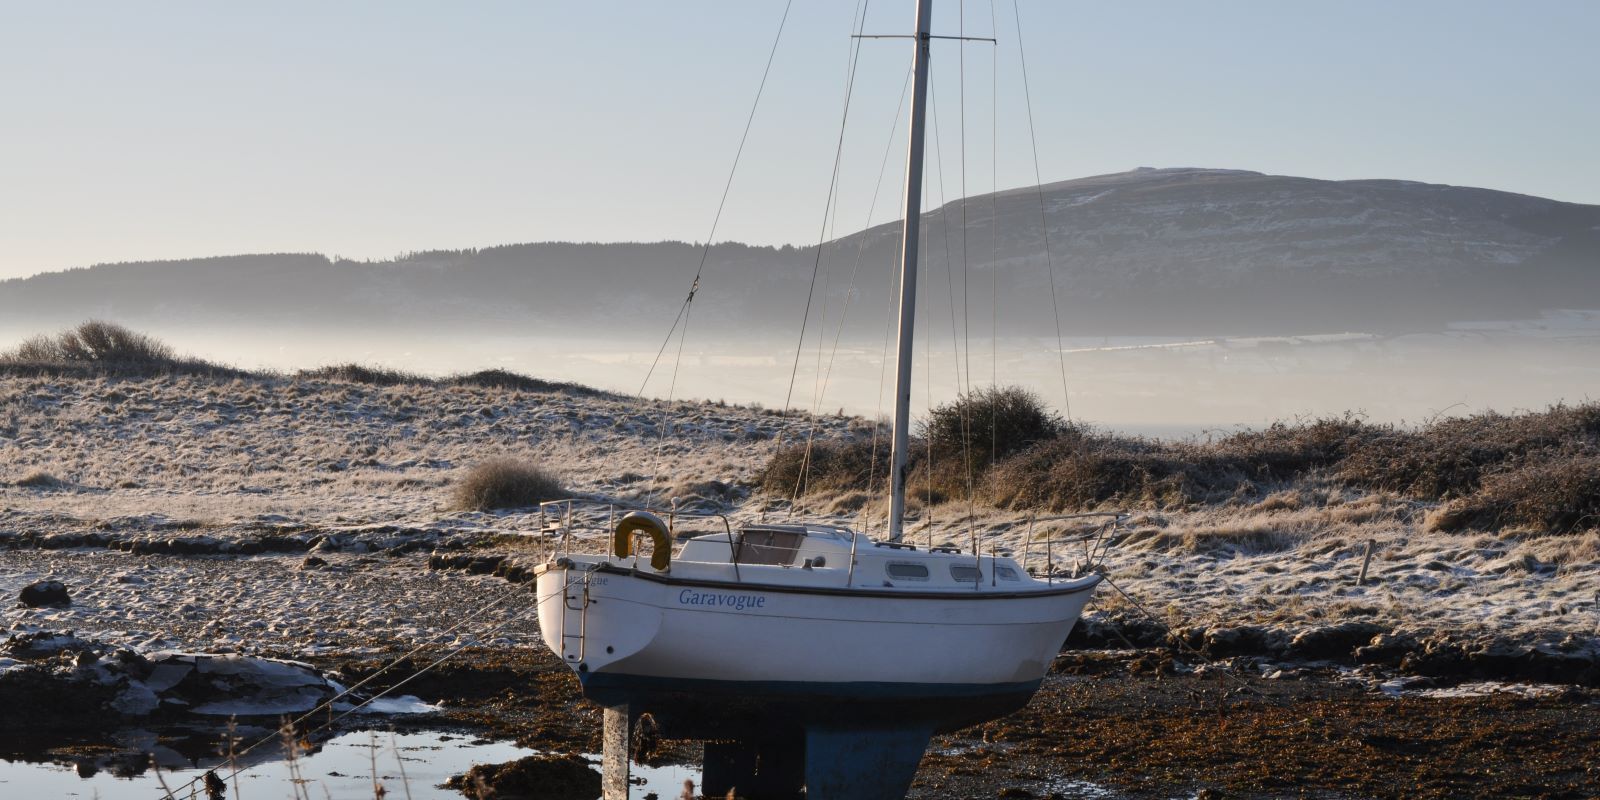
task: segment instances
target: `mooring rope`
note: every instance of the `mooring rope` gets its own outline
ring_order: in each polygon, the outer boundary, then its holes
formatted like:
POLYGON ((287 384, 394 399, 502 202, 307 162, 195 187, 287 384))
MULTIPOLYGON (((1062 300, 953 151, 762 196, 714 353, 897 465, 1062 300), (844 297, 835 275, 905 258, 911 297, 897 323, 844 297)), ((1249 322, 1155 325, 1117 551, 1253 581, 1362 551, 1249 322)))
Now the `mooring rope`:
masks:
MULTIPOLYGON (((1169 641, 1174 642, 1180 652, 1187 652, 1217 670, 1222 675, 1235 682, 1243 689, 1263 699, 1284 707, 1288 707, 1279 699, 1263 693, 1235 674, 1231 669, 1189 645, 1182 637, 1178 636, 1166 622, 1153 614, 1120 586, 1103 570, 1100 574, 1103 580, 1137 611, 1147 619, 1161 627, 1165 632, 1169 641)), ((1132 649, 1138 649, 1123 635, 1119 629, 1113 628, 1119 638, 1132 649)))
MULTIPOLYGON (((430 636, 426 642, 395 658, 373 673, 285 724, 292 728, 320 713, 332 713, 333 705, 370 683, 379 676, 431 646, 440 638, 456 631, 475 621, 484 613, 510 599, 524 588, 524 584, 515 584, 492 601, 465 615, 461 621, 445 630, 430 636)), ((567 589, 581 578, 575 577, 566 582, 560 590, 511 615, 475 639, 458 645, 443 656, 389 687, 382 690, 328 721, 305 732, 308 737, 325 730, 354 713, 433 669, 470 646, 489 638, 510 624, 519 620, 529 611, 536 611, 543 603, 556 596, 564 596, 567 589)), ((219 764, 211 770, 196 777, 174 789, 163 788, 162 800, 177 800, 178 794, 205 781, 205 775, 219 768, 219 764)), ((239 751, 227 753, 228 762, 234 762, 266 743, 282 738, 278 732, 265 736, 239 751)), ((235 765, 224 780, 230 781, 248 768, 235 765)), ((525 585, 536 589, 537 581, 528 581, 525 585)))

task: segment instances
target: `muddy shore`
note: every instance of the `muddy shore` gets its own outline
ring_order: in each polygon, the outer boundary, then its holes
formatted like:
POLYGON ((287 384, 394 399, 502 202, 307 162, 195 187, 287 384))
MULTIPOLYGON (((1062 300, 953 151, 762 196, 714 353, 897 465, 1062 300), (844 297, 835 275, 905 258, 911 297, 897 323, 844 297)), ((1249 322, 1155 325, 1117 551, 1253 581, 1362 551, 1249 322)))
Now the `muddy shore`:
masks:
MULTIPOLYGON (((911 798, 1081 796, 1084 783, 1103 787, 1119 797, 1449 797, 1478 796, 1580 798, 1600 793, 1600 693, 1573 687, 1551 688, 1535 697, 1504 691, 1464 697, 1395 695, 1373 690, 1338 666, 1283 665, 1287 674, 1271 680, 1252 676, 1249 662, 1191 670, 1165 650, 1115 651, 1065 651, 1029 707, 1003 719, 938 738, 922 762, 911 798)), ((477 654, 417 690, 449 706, 448 719, 542 748, 594 753, 600 746, 598 710, 579 699, 576 679, 547 652, 535 651, 514 654, 477 654)), ((652 754, 653 762, 697 760, 694 743, 664 742, 652 754)), ((369 662, 340 667, 353 678, 372 666, 369 662)))

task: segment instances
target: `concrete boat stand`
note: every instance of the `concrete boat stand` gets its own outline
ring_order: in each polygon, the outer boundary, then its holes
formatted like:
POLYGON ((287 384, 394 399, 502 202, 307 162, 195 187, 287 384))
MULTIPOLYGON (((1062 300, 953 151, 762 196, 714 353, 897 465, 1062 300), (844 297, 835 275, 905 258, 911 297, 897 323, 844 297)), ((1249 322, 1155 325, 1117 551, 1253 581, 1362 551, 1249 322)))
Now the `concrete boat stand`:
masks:
MULTIPOLYGON (((736 797, 752 800, 878 800, 905 796, 934 731, 932 724, 889 725, 882 723, 863 725, 817 722, 797 726, 777 719, 773 727, 765 731, 744 729, 737 740, 707 740, 699 793, 707 798, 721 798, 733 792, 736 797)), ((604 707, 602 780, 603 800, 628 800, 631 747, 638 716, 628 703, 604 707)))

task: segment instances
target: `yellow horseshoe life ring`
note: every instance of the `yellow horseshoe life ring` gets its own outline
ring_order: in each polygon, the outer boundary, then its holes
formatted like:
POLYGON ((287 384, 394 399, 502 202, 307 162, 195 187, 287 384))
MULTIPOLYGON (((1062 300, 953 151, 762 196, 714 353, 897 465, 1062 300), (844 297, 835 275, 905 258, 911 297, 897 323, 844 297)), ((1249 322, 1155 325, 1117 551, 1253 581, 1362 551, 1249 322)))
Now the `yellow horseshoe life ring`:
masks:
POLYGON ((648 512, 634 511, 625 515, 617 524, 613 538, 613 548, 617 557, 626 558, 633 555, 633 536, 638 533, 647 534, 652 542, 651 566, 658 571, 668 571, 671 557, 672 540, 665 523, 657 516, 648 512))

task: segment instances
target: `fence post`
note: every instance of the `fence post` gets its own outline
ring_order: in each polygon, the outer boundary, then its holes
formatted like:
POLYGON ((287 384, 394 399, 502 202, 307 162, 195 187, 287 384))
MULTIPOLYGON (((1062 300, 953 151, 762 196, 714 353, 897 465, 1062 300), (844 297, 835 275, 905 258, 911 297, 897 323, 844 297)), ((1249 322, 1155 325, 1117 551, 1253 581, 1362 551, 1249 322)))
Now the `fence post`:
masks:
POLYGON ((1363 586, 1366 584, 1369 566, 1372 558, 1375 545, 1375 540, 1369 538, 1366 543, 1364 556, 1358 579, 1358 586, 1363 586))

